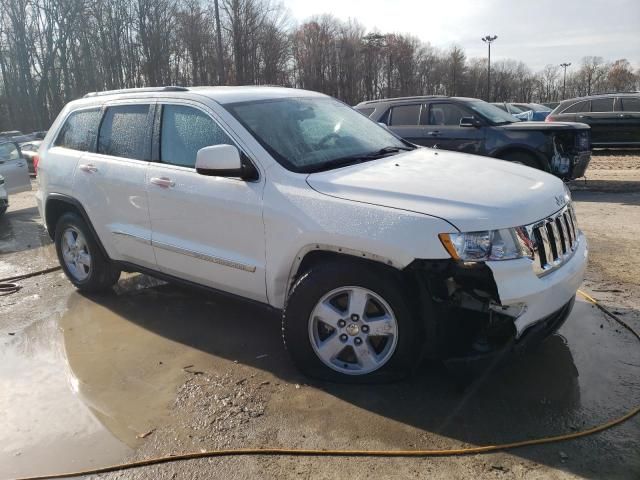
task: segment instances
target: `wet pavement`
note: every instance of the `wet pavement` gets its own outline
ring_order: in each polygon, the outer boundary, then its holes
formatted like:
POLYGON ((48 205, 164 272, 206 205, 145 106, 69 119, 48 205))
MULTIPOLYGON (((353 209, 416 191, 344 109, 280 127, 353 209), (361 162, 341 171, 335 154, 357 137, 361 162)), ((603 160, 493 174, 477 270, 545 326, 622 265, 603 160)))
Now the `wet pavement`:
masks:
MULTIPOLYGON (((125 275, 113 293, 96 296, 82 296, 58 273, 26 280, 20 293, 0 298, 0 478, 68 470, 119 462, 149 445, 166 453, 219 446, 288 446, 304 448, 450 448, 516 441, 585 429, 622 414, 640 402, 640 349, 634 338, 589 304, 579 300, 563 328, 534 351, 462 389, 440 363, 425 363, 414 379, 390 385, 354 386, 312 382, 295 371, 281 343, 279 317, 261 307, 160 282, 143 275, 125 275)), ((541 464, 558 479, 561 473, 592 478, 640 478, 640 423, 637 418, 619 427, 580 441, 512 451, 500 461, 514 472, 518 462, 533 471, 541 464)), ((53 250, 29 209, 21 209, 0 220, 0 277, 57 264, 53 250)), ((249 458, 217 465, 232 478, 243 468, 270 472, 268 460, 249 458)), ((480 459, 451 459, 451 472, 471 474, 480 459)), ((351 467, 345 463, 324 461, 326 478, 349 473, 351 467)), ((373 460, 360 474, 373 474, 387 468, 373 460)), ((211 462, 200 465, 204 472, 214 472, 211 462)), ((398 461, 389 461, 397 473, 403 471, 398 461)), ((424 463, 403 463, 427 471, 424 463)), ((298 460, 286 459, 279 469, 298 460)), ((156 478, 160 475, 144 475, 134 478, 156 478)), ((503 472, 490 466, 491 475, 503 472)), ((323 460, 309 460, 311 466, 323 460)))

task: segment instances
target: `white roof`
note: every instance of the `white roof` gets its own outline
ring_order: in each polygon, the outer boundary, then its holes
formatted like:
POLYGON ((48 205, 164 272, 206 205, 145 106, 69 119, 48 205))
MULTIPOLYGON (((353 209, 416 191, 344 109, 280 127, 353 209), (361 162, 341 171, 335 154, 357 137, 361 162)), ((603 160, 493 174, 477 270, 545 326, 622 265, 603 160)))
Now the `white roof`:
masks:
POLYGON ((307 90, 292 88, 265 86, 205 86, 201 87, 189 87, 189 91, 206 96, 222 104, 226 104, 245 101, 256 101, 281 98, 310 97, 326 97, 326 95, 316 92, 307 90))

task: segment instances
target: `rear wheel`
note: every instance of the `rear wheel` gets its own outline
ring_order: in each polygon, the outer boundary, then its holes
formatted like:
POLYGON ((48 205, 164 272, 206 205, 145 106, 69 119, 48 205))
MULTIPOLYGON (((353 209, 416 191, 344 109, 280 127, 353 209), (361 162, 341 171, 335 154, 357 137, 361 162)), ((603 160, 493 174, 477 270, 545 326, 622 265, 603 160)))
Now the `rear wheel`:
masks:
POLYGON ((96 292, 106 290, 116 283, 120 275, 120 271, 101 251, 92 233, 82 218, 77 213, 69 212, 62 215, 56 224, 55 235, 55 244, 60 264, 69 280, 80 290, 88 292, 96 292))
POLYGON ((509 161, 531 167, 531 168, 542 169, 540 164, 533 154, 523 151, 513 151, 505 154, 500 157, 503 160, 509 161))
POLYGON ((368 382, 396 380, 410 374, 417 365, 420 351, 420 334, 415 318, 403 294, 401 282, 377 269, 366 266, 332 263, 313 267, 296 282, 287 303, 283 316, 283 338, 286 346, 298 368, 307 375, 321 379, 346 382, 368 382))

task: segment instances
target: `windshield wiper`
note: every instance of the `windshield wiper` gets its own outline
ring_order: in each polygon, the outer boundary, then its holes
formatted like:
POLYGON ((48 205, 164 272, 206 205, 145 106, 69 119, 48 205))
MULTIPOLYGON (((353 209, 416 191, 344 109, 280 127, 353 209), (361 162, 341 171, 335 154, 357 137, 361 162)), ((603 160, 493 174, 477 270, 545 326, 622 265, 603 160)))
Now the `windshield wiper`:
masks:
POLYGON ((407 147, 387 146, 373 152, 342 157, 335 159, 310 167, 307 171, 309 173, 317 172, 364 162, 381 158, 389 154, 396 153, 400 151, 409 151, 414 149, 414 148, 407 147))

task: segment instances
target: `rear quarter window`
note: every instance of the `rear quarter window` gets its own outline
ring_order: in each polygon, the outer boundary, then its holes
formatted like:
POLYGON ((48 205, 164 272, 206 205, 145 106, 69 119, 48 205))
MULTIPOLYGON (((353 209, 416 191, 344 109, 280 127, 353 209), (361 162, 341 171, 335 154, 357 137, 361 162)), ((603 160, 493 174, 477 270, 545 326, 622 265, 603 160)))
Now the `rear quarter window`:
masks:
POLYGON ((99 108, 88 109, 72 112, 67 118, 56 139, 53 145, 80 151, 87 151, 91 150, 93 144, 97 133, 101 113, 99 108))
POLYGON ((359 108, 361 109, 357 109, 357 111, 367 117, 369 117, 375 110, 375 108, 359 108))
POLYGON ((561 113, 573 113, 588 112, 590 108, 589 103, 589 101, 581 101, 576 103, 575 103, 562 111, 561 113))

